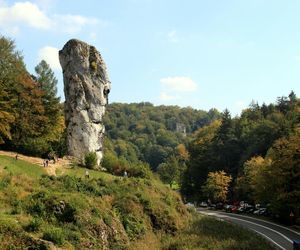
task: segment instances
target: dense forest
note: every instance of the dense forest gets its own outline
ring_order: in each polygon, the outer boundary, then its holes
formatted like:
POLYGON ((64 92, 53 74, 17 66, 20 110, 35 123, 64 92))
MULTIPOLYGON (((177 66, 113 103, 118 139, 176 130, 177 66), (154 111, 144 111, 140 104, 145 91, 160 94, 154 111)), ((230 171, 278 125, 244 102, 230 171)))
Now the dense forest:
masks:
POLYGON ((275 104, 262 104, 261 106, 254 102, 246 109, 242 113, 240 117, 232 118, 228 110, 223 111, 221 119, 201 128, 197 131, 193 140, 188 147, 190 158, 187 164, 187 168, 183 174, 181 190, 184 196, 191 200, 198 200, 210 198, 216 202, 229 200, 234 201, 242 200, 250 202, 263 204, 268 207, 273 214, 284 220, 288 220, 290 213, 299 218, 300 209, 299 204, 300 194, 300 101, 293 91, 288 96, 278 97, 275 104), (231 185, 225 185, 228 189, 228 196, 221 195, 226 177, 231 177, 231 185), (220 193, 219 197, 216 193, 220 193))
POLYGON ((138 161, 147 162, 153 171, 158 173, 163 181, 169 184, 178 183, 185 199, 192 201, 198 201, 210 199, 214 202, 235 201, 246 201, 252 203, 259 203, 269 207, 271 211, 282 219, 287 220, 291 212, 299 218, 300 162, 299 152, 300 142, 299 134, 300 130, 300 101, 292 90, 288 96, 278 97, 275 103, 260 105, 254 101, 243 111, 239 117, 232 117, 228 109, 221 113, 212 108, 209 112, 199 111, 189 108, 183 108, 167 106, 156 107, 149 103, 129 104, 110 104, 105 120, 107 131, 105 159, 120 158, 129 165, 138 161), (230 178, 226 186, 214 184, 211 191, 207 187, 208 177, 213 175, 224 182, 230 178), (223 196, 216 195, 216 188, 228 189, 223 196))
POLYGON ((168 161, 168 159, 177 154, 178 145, 185 146, 192 138, 192 134, 198 129, 209 124, 213 121, 220 118, 220 114, 217 110, 213 109, 207 112, 190 108, 182 108, 175 106, 155 106, 150 103, 138 103, 130 104, 112 103, 107 108, 107 113, 105 117, 104 122, 106 129, 106 154, 114 153, 119 158, 123 158, 130 162, 134 162, 141 161, 146 162, 150 165, 151 169, 155 171, 160 164, 168 161))
MULTIPOLYGON (((268 205, 273 213, 286 220, 291 212, 298 218, 300 213, 299 201, 300 197, 300 101, 292 90, 287 96, 278 97, 274 103, 260 105, 254 102, 237 117, 232 117, 228 109, 220 113, 215 109, 204 111, 174 106, 156 106, 146 102, 129 104, 113 103, 108 106, 104 120, 106 135, 102 167, 117 176, 126 170, 132 176, 146 177, 152 171, 158 174, 163 181, 180 189, 185 200, 198 201, 209 199, 214 202, 243 200, 268 205)), ((63 116, 63 105, 57 95, 57 81, 52 70, 46 62, 42 61, 37 65, 33 74, 27 72, 21 53, 16 50, 14 42, 8 38, 0 37, 0 148, 37 156, 51 152, 61 157, 66 154, 64 117, 63 116)))

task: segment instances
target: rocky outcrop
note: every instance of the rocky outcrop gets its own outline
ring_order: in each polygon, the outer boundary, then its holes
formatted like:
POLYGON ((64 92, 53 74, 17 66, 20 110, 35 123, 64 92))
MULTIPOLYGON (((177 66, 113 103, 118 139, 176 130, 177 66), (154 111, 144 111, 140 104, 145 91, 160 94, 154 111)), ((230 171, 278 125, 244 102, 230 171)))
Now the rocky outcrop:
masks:
POLYGON ((105 129, 102 120, 105 111, 105 107, 108 102, 108 96, 110 89, 110 83, 105 64, 100 54, 95 47, 91 46, 84 42, 74 39, 68 41, 59 53, 59 58, 63 71, 64 84, 65 102, 64 110, 67 129, 67 140, 68 154, 83 160, 85 154, 89 152, 96 152, 99 165, 103 155, 102 145, 102 141, 105 129))

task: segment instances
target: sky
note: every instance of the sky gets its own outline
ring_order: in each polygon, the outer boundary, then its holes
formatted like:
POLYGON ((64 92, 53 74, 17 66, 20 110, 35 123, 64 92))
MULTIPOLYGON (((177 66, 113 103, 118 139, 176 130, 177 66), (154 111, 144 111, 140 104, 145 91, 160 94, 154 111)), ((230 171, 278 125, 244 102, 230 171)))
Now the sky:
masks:
POLYGON ((107 66, 112 87, 108 101, 125 103, 140 102, 150 102, 156 105, 177 105, 183 107, 187 106, 207 111, 213 107, 222 112, 227 107, 233 115, 239 115, 252 101, 269 104, 274 103, 279 96, 287 96, 292 90, 300 97, 300 0, 184 0, 62 0, 36 0, 26 1, 0 0, 0 34, 14 39, 18 50, 22 51, 28 71, 34 74, 34 68, 43 58, 49 63, 58 80, 58 94, 64 101, 62 71, 59 64, 58 52, 70 38, 76 38, 95 46, 101 54, 107 66))

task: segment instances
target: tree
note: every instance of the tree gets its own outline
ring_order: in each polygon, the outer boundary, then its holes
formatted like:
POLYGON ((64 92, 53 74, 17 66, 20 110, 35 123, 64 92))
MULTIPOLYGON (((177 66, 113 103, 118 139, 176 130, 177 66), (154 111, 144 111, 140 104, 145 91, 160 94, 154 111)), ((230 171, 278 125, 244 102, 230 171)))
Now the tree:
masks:
POLYGON ((187 163, 187 167, 183 174, 182 179, 181 191, 184 196, 188 199, 193 200, 199 200, 203 197, 198 196, 201 192, 201 188, 205 181, 209 172, 214 171, 215 166, 217 166, 215 154, 212 147, 215 136, 221 125, 221 121, 217 120, 209 125, 199 129, 196 134, 195 138, 189 145, 188 150, 190 157, 187 163))
POLYGON ((232 119, 229 111, 226 108, 222 114, 221 124, 213 140, 213 145, 212 143, 214 155, 216 159, 215 170, 224 170, 236 177, 238 170, 238 164, 241 151, 240 141, 236 134, 236 127, 237 119, 232 119))
POLYGON ((165 163, 162 163, 158 166, 157 171, 162 181, 169 184, 171 187, 174 182, 179 182, 180 172, 180 167, 177 159, 173 156, 165 163))
POLYGON ((158 165, 164 162, 166 162, 167 158, 171 155, 172 151, 172 148, 168 147, 163 147, 159 145, 151 145, 146 149, 145 158, 148 163, 153 171, 156 171, 158 165))
POLYGON ((292 135, 286 138, 282 138, 276 141, 268 153, 267 157, 268 157, 273 161, 267 169, 269 175, 264 181, 269 184, 272 191, 269 195, 270 199, 271 208, 275 214, 279 214, 281 218, 287 221, 291 212, 295 213, 294 219, 300 218, 300 207, 299 203, 300 197, 300 133, 300 127, 298 126, 292 135))
POLYGON ((176 148, 176 154, 180 161, 184 162, 188 161, 190 156, 189 153, 186 148, 184 144, 178 144, 176 148))
POLYGON ((268 193, 270 188, 265 181, 268 177, 267 166, 269 166, 271 162, 270 160, 266 160, 260 156, 256 156, 258 157, 253 157, 249 160, 244 163, 243 168, 243 172, 241 176, 237 180, 236 190, 238 190, 240 196, 248 201, 253 201, 257 203, 266 203, 269 195, 268 193))
POLYGON ((25 70, 25 66, 23 62, 23 59, 19 51, 16 50, 14 42, 10 39, 0 36, 0 144, 5 142, 5 140, 12 140, 11 128, 15 119, 16 113, 14 107, 17 102, 16 96, 14 92, 15 86, 18 84, 20 76, 25 70))
POLYGON ((12 109, 10 95, 6 88, 5 84, 0 80, 0 144, 4 143, 5 138, 10 139, 11 139, 11 124, 14 122, 15 118, 13 112, 12 114, 12 109))
POLYGON ((60 106, 60 98, 56 96, 57 94, 57 84, 58 82, 52 70, 49 65, 46 61, 42 60, 35 68, 36 76, 33 77, 37 83, 38 88, 42 91, 42 98, 43 104, 45 111, 45 115, 47 119, 45 123, 46 130, 43 136, 46 142, 54 144, 52 147, 58 147, 55 145, 61 141, 64 129, 65 129, 64 120, 62 109, 60 106))
POLYGON ((0 130, 0 143, 4 143, 3 147, 12 150, 16 150, 35 155, 39 155, 51 149, 51 143, 60 139, 64 128, 64 121, 61 108, 59 102, 59 98, 56 97, 56 86, 57 82, 52 71, 44 61, 36 69, 39 76, 33 77, 27 72, 21 53, 16 50, 14 42, 8 38, 0 37, 0 130))
POLYGON ((227 198, 228 191, 229 185, 232 180, 232 177, 227 175, 224 171, 219 171, 215 172, 210 172, 206 181, 202 188, 203 193, 210 199, 216 202, 219 201, 225 202, 227 198))
POLYGON ((46 95, 48 98, 52 98, 56 97, 57 93, 57 84, 58 82, 55 76, 53 71, 51 69, 49 64, 44 60, 42 60, 35 68, 36 75, 34 80, 38 83, 38 87, 42 90, 43 90, 46 95))

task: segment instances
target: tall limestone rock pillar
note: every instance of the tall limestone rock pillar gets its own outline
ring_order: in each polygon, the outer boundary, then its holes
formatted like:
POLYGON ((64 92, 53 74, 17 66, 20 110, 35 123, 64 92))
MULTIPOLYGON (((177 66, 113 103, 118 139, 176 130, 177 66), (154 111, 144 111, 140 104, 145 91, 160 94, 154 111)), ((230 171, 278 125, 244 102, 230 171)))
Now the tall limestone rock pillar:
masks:
POLYGON ((102 120, 105 111, 105 107, 108 102, 108 96, 110 89, 110 83, 105 64, 100 54, 95 47, 91 46, 84 42, 75 39, 71 39, 64 45, 63 49, 59 51, 59 59, 63 70, 65 101, 65 118, 67 129, 67 140, 68 154, 82 160, 87 152, 96 152, 98 166, 103 156, 102 142, 105 129, 102 120))

